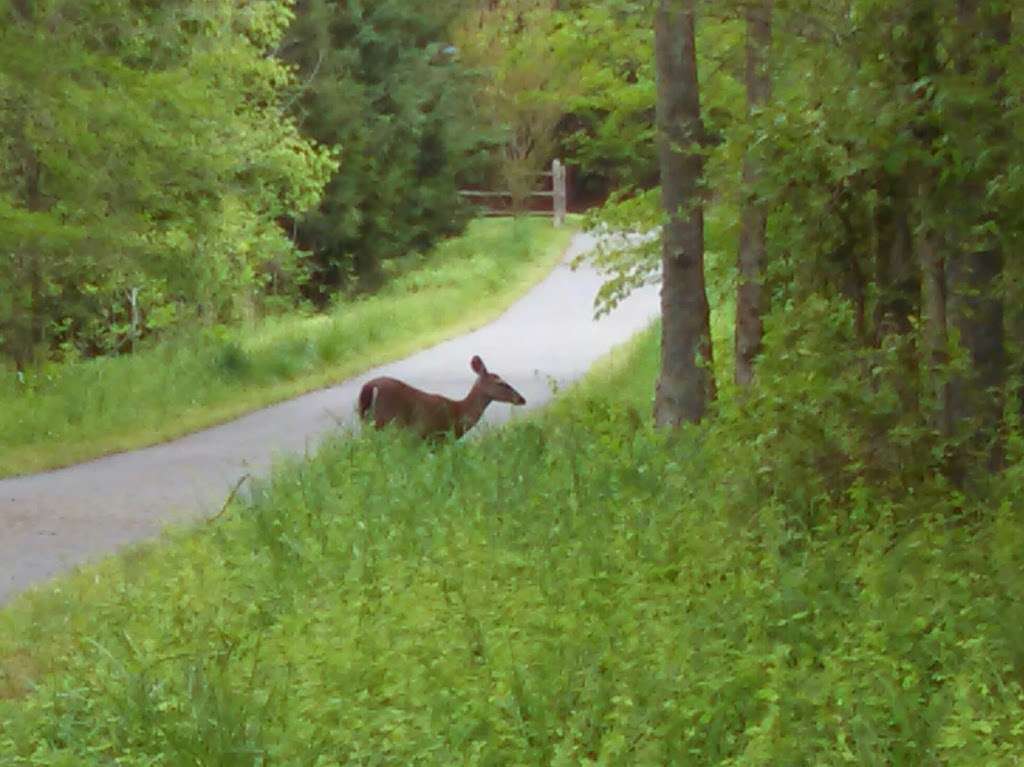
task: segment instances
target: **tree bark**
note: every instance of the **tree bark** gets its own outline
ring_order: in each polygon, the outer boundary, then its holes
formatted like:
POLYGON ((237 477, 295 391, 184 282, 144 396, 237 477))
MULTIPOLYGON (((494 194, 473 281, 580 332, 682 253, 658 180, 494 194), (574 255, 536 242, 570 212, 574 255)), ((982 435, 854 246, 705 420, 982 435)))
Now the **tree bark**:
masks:
POLYGON ((32 5, 28 0, 12 0, 11 5, 18 15, 25 21, 32 21, 34 16, 32 5))
POLYGON ((995 248, 963 254, 949 260, 946 271, 947 289, 952 324, 958 330, 960 343, 969 355, 970 369, 966 374, 955 377, 951 384, 951 419, 959 428, 970 432, 974 449, 989 452, 988 462, 991 469, 997 468, 1001 462, 1000 449, 992 443, 997 439, 1002 411, 1002 387, 1005 380, 1004 321, 1002 300, 998 293, 1003 269, 1002 251, 995 248))
MULTIPOLYGON (((0 334, 2 342, 2 350, 12 357, 17 370, 22 371, 28 368, 36 359, 38 352, 46 345, 46 330, 43 311, 45 280, 43 256, 36 245, 19 247, 17 254, 12 254, 18 281, 11 317, 0 319, 0 334)), ((23 124, 16 131, 16 142, 18 162, 18 174, 21 178, 21 199, 26 209, 32 212, 46 211, 47 206, 42 187, 42 168, 35 150, 25 135, 23 124)))
POLYGON ((903 414, 920 413, 922 403, 919 388, 922 355, 914 332, 914 318, 921 314, 923 254, 915 245, 911 222, 912 198, 909 190, 913 187, 902 178, 882 173, 874 184, 880 202, 875 212, 875 227, 877 238, 875 250, 874 281, 877 291, 873 314, 872 343, 879 349, 887 348, 892 340, 897 339, 898 364, 887 377, 888 383, 898 394, 903 414))
POLYGON ((661 426, 676 426, 684 422, 700 422, 716 393, 712 362, 709 307, 705 287, 703 261, 703 146, 706 141, 701 117, 695 43, 695 0, 660 0, 655 16, 655 52, 657 76, 657 123, 663 206, 666 218, 663 234, 661 310, 662 315, 661 372, 657 386, 654 411, 655 422, 661 426))
MULTIPOLYGON (((741 205, 738 268, 739 283, 737 293, 735 343, 735 380, 738 385, 747 386, 752 382, 754 374, 754 362, 762 347, 763 327, 763 314, 766 308, 763 281, 763 273, 766 248, 766 214, 761 204, 755 199, 753 190, 760 176, 760 169, 749 148, 743 162, 743 200, 741 205)), ((747 6, 746 74, 747 106, 748 120, 754 112, 768 102, 771 94, 771 79, 768 61, 771 43, 772 0, 765 0, 747 6)))
MULTIPOLYGON (((950 437, 949 335, 946 261, 948 238, 942 239, 935 227, 944 225, 936 212, 946 207, 940 202, 938 174, 931 161, 923 159, 912 167, 907 177, 882 174, 879 193, 882 204, 877 221, 879 240, 877 259, 878 305, 876 309, 876 335, 880 344, 887 333, 909 331, 915 276, 921 323, 921 345, 916 360, 922 371, 920 391, 923 396, 923 417, 941 438, 950 437)), ((928 0, 916 0, 911 7, 911 24, 916 34, 904 45, 903 82, 910 84, 933 78, 941 69, 937 56, 941 26, 934 5, 928 0)), ((918 144, 922 158, 933 157, 940 131, 927 116, 931 105, 926 93, 914 90, 909 106, 912 111, 909 127, 918 144)))
POLYGON ((883 202, 879 208, 876 220, 878 235, 878 249, 876 254, 875 277, 879 295, 875 310, 874 323, 875 341, 880 344, 884 337, 893 333, 906 334, 912 330, 912 317, 916 314, 919 291, 919 276, 913 260, 914 247, 910 221, 910 197, 903 182, 895 179, 885 178, 881 181, 879 192, 883 202))
POLYGON ((384 276, 380 260, 376 255, 367 251, 365 247, 358 250, 353 257, 356 279, 356 289, 362 293, 371 293, 380 289, 384 282, 384 276))
MULTIPOLYGON (((970 369, 966 374, 953 378, 950 387, 950 420, 956 430, 967 437, 966 449, 984 460, 990 470, 1000 469, 1003 459, 999 436, 1006 374, 1004 315, 1001 287, 1004 258, 999 244, 994 242, 948 259, 946 270, 949 322, 958 330, 961 345, 968 354, 970 369)), ((980 43, 981 49, 990 55, 1010 42, 1010 13, 989 13, 981 20, 977 0, 958 0, 958 13, 963 47, 959 64, 960 72, 969 74, 979 66, 972 53, 980 43)), ((991 89, 992 111, 978 128, 985 131, 992 172, 999 172, 1009 135, 1004 125, 999 105, 1004 88, 1002 68, 991 63, 982 75, 991 89)), ((982 175, 969 181, 963 192, 967 200, 982 200, 988 173, 982 170, 982 175)), ((992 223, 991 211, 983 211, 972 223, 992 223)), ((974 464, 973 455, 964 455, 959 463, 974 464)))
POLYGON ((948 437, 952 434, 950 398, 951 394, 947 371, 949 342, 948 333, 945 263, 935 242, 934 234, 928 230, 919 233, 916 249, 919 256, 922 280, 923 337, 931 387, 933 428, 943 437, 948 437))

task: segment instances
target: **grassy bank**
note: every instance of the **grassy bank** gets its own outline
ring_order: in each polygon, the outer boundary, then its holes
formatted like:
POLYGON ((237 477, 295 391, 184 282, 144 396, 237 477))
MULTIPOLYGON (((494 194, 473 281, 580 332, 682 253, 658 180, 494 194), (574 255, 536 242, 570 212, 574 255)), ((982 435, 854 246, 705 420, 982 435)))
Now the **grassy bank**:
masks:
POLYGON ((497 316, 553 266, 568 243, 571 231, 553 229, 547 221, 495 219, 473 222, 465 236, 446 242, 428 255, 401 266, 404 272, 377 296, 341 306, 329 315, 271 319, 249 327, 204 333, 121 358, 95 360, 59 368, 25 386, 11 374, 0 374, 0 476, 52 468, 113 452, 153 444, 227 420, 266 405, 323 386, 473 328, 497 316))
MULTIPOLYGON (((658 339, 651 331, 550 412, 483 438, 430 451, 386 433, 335 441, 310 462, 286 466, 218 520, 171 536, 165 545, 113 560, 0 612, 0 765, 510 765, 1019 764, 1024 754, 1024 528, 1019 464, 993 493, 1001 502, 981 508, 927 485, 897 496, 854 484, 844 492, 818 493, 798 468, 827 447, 807 440, 788 450, 751 403, 723 403, 713 423, 667 436, 649 429, 647 417, 658 339)), ((766 369, 765 402, 780 398, 766 369)), ((807 428, 791 401, 793 432, 807 428)))

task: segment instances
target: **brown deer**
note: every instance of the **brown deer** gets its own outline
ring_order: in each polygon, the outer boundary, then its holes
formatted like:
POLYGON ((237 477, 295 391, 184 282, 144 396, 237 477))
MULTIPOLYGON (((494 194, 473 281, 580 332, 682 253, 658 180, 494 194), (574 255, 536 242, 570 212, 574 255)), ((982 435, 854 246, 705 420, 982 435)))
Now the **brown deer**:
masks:
POLYGON ((358 411, 361 419, 368 423, 370 417, 377 428, 393 423, 413 431, 423 439, 437 440, 450 433, 457 439, 472 428, 492 401, 506 402, 515 405, 524 405, 527 401, 498 375, 489 372, 479 355, 470 360, 471 369, 477 374, 477 379, 467 396, 461 400, 453 400, 443 396, 422 391, 394 378, 384 377, 371 380, 363 386, 359 396, 358 411))

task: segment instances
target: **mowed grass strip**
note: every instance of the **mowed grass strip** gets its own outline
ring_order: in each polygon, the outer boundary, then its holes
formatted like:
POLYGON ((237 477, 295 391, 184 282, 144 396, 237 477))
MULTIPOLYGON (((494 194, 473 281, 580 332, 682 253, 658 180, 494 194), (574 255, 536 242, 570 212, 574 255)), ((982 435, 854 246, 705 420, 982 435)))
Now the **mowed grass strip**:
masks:
POLYGON ((332 383, 481 325, 497 316, 555 266, 573 233, 537 219, 491 219, 472 222, 466 234, 441 244, 432 252, 401 265, 402 272, 384 291, 374 296, 343 304, 328 315, 276 318, 238 329, 220 329, 161 344, 131 356, 93 360, 52 369, 25 387, 10 373, 0 373, 0 477, 62 466, 114 452, 155 444, 231 419, 264 406, 332 383))
POLYGON ((110 765, 512 765, 1019 764, 1024 749, 1022 677, 1024 526, 1012 513, 994 514, 977 526, 949 525, 938 506, 896 525, 902 509, 880 510, 872 526, 850 520, 867 498, 835 499, 812 530, 800 524, 804 489, 779 476, 753 493, 754 468, 771 459, 760 444, 739 438, 728 412, 714 425, 667 434, 652 430, 646 412, 657 364, 658 336, 652 330, 551 411, 479 438, 430 450, 388 431, 335 440, 310 461, 285 465, 219 518, 47 586, 0 613, 0 764, 38 767, 110 765))

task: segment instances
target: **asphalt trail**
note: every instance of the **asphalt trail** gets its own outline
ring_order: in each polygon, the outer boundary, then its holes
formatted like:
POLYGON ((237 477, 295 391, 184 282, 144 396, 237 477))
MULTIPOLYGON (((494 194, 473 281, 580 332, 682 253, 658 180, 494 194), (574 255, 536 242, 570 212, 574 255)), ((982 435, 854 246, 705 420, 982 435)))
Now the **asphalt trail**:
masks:
MULTIPOLYGON (((207 517, 219 510, 230 490, 242 475, 266 473, 277 457, 314 451, 318 442, 341 422, 353 424, 355 403, 361 383, 380 375, 395 376, 420 388, 462 398, 474 380, 468 362, 475 353, 523 394, 532 409, 550 400, 550 380, 564 385, 582 376, 594 361, 650 324, 659 312, 658 287, 648 287, 636 292, 614 312, 595 322, 591 308, 602 277, 588 267, 573 271, 566 265, 573 255, 594 247, 593 238, 579 234, 572 242, 566 261, 497 320, 475 331, 341 383, 253 413, 232 422, 149 448, 110 456, 51 472, 0 480, 0 604, 29 587, 130 544, 157 536, 164 525, 207 517)), ((510 417, 511 406, 494 403, 485 414, 483 421, 498 424, 510 417)))

